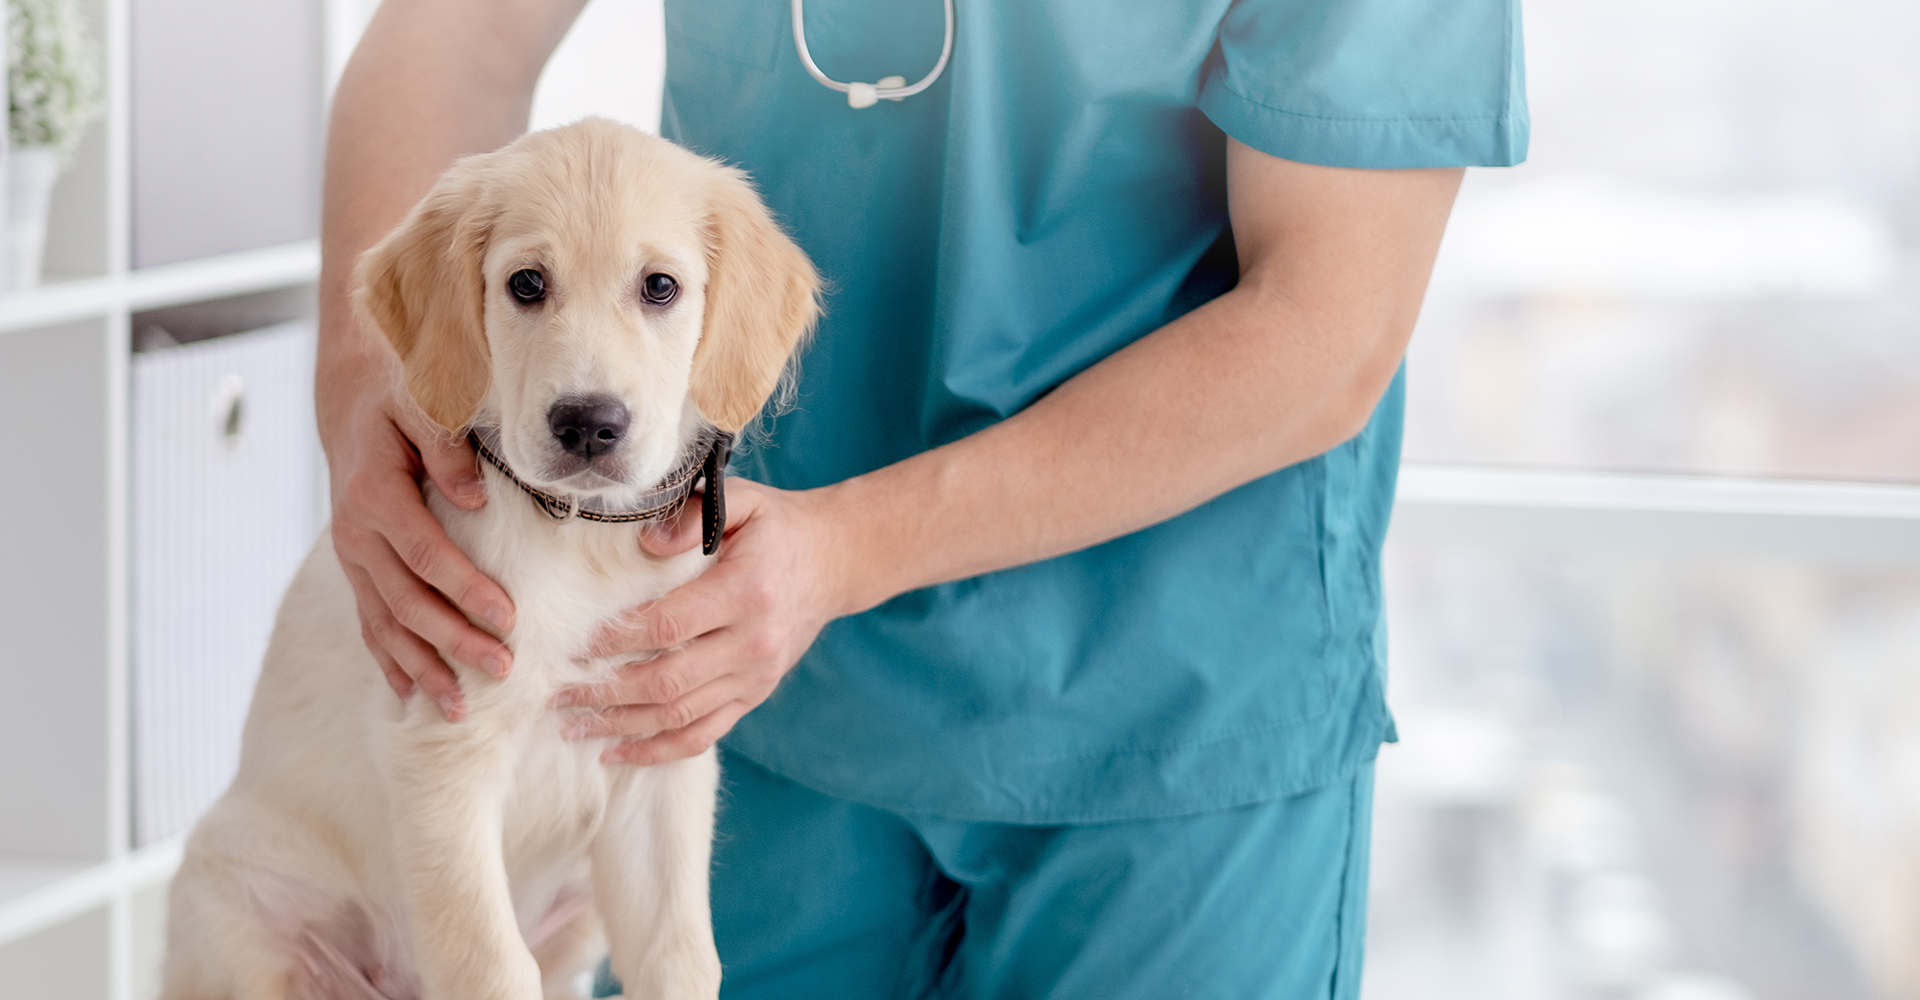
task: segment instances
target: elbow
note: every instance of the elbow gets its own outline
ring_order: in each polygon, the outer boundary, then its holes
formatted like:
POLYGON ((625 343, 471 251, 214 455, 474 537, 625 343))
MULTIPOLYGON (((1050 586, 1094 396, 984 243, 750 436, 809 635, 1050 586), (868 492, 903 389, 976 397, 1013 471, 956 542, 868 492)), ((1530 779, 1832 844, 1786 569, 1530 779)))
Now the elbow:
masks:
POLYGON ((1399 367, 1400 357, 1397 353, 1389 363, 1372 364, 1331 386, 1320 412, 1310 431, 1309 456, 1324 454, 1359 436, 1370 424, 1399 367))
POLYGON ((1316 431, 1311 453, 1316 456, 1331 451, 1360 435, 1370 422, 1379 397, 1374 397, 1372 401, 1364 404, 1354 400, 1343 400, 1328 414, 1316 431))

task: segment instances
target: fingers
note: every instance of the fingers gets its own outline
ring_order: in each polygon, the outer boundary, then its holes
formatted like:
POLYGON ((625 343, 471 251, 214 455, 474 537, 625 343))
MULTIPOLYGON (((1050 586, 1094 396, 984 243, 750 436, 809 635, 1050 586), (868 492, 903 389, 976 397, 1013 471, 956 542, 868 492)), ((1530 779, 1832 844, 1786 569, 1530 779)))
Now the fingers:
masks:
MULTIPOLYGON (((697 689, 712 679, 695 673, 703 659, 685 657, 686 649, 672 654, 624 665, 608 680, 564 687, 550 699, 549 708, 583 708, 606 711, 630 705, 665 705, 697 689)), ((701 643, 702 652, 709 652, 706 643, 701 643)))
POLYGON ((511 669, 511 654, 499 640, 476 628, 439 593, 422 582, 390 547, 377 550, 361 565, 378 591, 386 613, 427 649, 461 664, 484 670, 495 677, 505 677, 511 669))
POLYGON ((464 716, 464 704, 455 676, 441 656, 502 676, 511 669, 511 654, 501 642, 473 625, 448 602, 445 593, 490 613, 489 620, 511 624, 511 605, 500 588, 470 565, 426 508, 406 464, 407 448, 396 427, 383 428, 386 461, 363 458, 342 489, 333 528, 336 552, 354 588, 365 640, 397 694, 407 697, 416 685, 437 703, 449 721, 464 716))
POLYGON ((370 576, 388 602, 403 599, 414 602, 412 608, 391 607, 394 617, 438 649, 457 660, 502 676, 510 665, 510 655, 500 643, 445 606, 447 601, 505 633, 513 624, 512 603, 503 590, 473 566, 426 507, 406 460, 412 452, 399 429, 389 424, 384 429, 385 461, 364 456, 339 491, 335 514, 336 549, 344 564, 357 566, 370 576), (431 600, 419 600, 428 585, 438 592, 431 600))
POLYGON ((450 720, 465 714, 457 679, 445 661, 472 666, 503 678, 511 669, 512 655, 500 641, 468 619, 483 621, 503 635, 513 628, 512 600, 455 546, 421 499, 420 480, 424 473, 454 503, 471 509, 485 501, 474 455, 465 442, 427 424, 383 382, 361 385, 347 425, 337 428, 328 454, 333 467, 333 535, 335 551, 353 586, 366 644, 396 693, 405 699, 417 688, 432 697, 450 720))
POLYGON ((432 647, 401 625, 390 612, 372 578, 360 567, 343 565, 354 589, 362 623, 363 640, 380 664, 389 684, 403 700, 410 696, 416 685, 435 701, 448 721, 458 721, 464 714, 464 701, 455 676, 432 647))
POLYGON ((690 726, 649 737, 626 740, 604 751, 600 758, 602 762, 612 764, 651 765, 694 756, 707 751, 739 721, 753 706, 742 700, 727 703, 690 726))
MULTIPOLYGON (((512 629, 512 605, 504 590, 474 567, 470 560, 456 547, 413 489, 397 495, 370 509, 377 511, 375 528, 389 550, 398 556, 410 574, 429 585, 460 608, 503 632, 512 629)), ((482 667, 480 661, 459 655, 453 633, 437 635, 422 633, 430 642, 467 663, 482 667)), ((486 641, 486 635, 462 620, 457 628, 472 631, 475 635, 463 637, 467 643, 486 641)))
POLYGON ((393 658, 374 640, 370 629, 363 625, 362 634, 363 642, 379 664, 387 682, 398 698, 403 702, 410 698, 416 687, 412 680, 393 658))
MULTIPOLYGON (((807 570, 813 564, 804 523, 791 519, 802 514, 780 492, 735 479, 740 501, 728 549, 709 571, 654 602, 607 624, 591 643, 595 657, 641 654, 654 658, 625 666, 605 682, 562 689, 551 702, 555 706, 594 709, 572 715, 564 724, 568 738, 626 738, 603 752, 603 762, 652 765, 705 752, 752 708, 765 700, 830 618, 817 606, 807 570)), ((681 540, 686 520, 661 531, 648 550, 665 549, 681 540)))
POLYGON ((595 636, 589 648, 590 655, 596 657, 635 655, 678 647, 728 623, 731 618, 727 573, 717 568, 680 587, 655 602, 636 608, 606 623, 595 636))
POLYGON ((627 704, 573 714, 563 722, 563 735, 570 740, 627 736, 650 737, 665 732, 687 728, 730 702, 746 699, 750 685, 745 679, 732 675, 724 675, 666 703, 656 704, 627 704))
MULTIPOLYGON (((701 543, 703 526, 701 508, 704 499, 702 491, 695 491, 672 519, 648 527, 641 533, 641 546, 649 554, 662 559, 692 550, 701 543)), ((761 484, 736 477, 727 477, 724 481, 728 504, 728 535, 752 518, 763 496, 761 484)))
MULTIPOLYGON (((632 655, 674 648, 732 621, 731 609, 741 608, 739 555, 724 553, 713 569, 653 603, 636 608, 608 622, 594 638, 588 650, 595 657, 632 655)), ((695 500, 689 500, 669 523, 642 532, 641 545, 650 554, 663 557, 688 551, 700 542, 701 521, 695 500)), ((732 492, 729 536, 752 520, 762 501, 764 488, 748 480, 729 478, 726 486, 732 492)))
POLYGON ((703 497, 701 491, 694 491, 672 518, 647 524, 640 533, 640 543, 644 552, 657 558, 666 558, 690 551, 700 544, 702 520, 701 507, 703 497))
MULTIPOLYGON (((471 510, 484 506, 486 499, 484 484, 477 465, 477 455, 465 438, 450 435, 438 428, 419 426, 405 426, 403 430, 419 454, 420 460, 427 474, 441 493, 458 506, 471 510)), ((418 421, 409 418, 410 425, 418 421)))

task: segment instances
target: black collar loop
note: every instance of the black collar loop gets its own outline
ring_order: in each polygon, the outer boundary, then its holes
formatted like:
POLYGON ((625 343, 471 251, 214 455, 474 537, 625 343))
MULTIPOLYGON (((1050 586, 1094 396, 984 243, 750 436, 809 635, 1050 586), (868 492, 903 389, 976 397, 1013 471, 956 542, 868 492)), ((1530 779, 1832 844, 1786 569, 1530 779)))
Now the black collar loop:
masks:
POLYGON ((642 494, 636 506, 615 512, 604 508, 596 497, 583 501, 541 490, 518 477, 498 453, 497 428, 472 428, 467 439, 479 455, 528 495, 539 509, 558 522, 573 517, 604 523, 628 523, 668 519, 678 512, 695 489, 704 482, 702 509, 702 552, 710 556, 717 551, 725 528, 724 470, 729 460, 734 434, 713 429, 690 450, 687 458, 656 486, 642 494))

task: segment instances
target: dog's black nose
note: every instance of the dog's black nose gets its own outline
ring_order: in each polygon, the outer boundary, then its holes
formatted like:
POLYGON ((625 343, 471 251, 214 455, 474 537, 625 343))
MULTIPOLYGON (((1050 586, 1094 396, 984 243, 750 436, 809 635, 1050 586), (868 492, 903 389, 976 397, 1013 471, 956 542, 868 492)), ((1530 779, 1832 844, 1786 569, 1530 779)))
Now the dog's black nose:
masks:
POLYGON ((629 409, 618 400, 605 394, 581 397, 573 397, 554 404, 549 410, 548 419, 551 432, 567 453, 588 459, 614 449, 629 427, 631 418, 629 409))

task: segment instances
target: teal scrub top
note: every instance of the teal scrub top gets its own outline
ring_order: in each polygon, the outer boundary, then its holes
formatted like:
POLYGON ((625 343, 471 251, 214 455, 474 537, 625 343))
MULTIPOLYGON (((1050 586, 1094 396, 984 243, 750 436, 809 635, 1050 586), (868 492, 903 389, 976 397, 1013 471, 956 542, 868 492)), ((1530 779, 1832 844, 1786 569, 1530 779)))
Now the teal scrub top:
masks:
MULTIPOLYGON (((793 490, 837 482, 958 439, 1006 418, 1108 354, 1233 287, 1238 272, 1225 199, 1225 136, 1292 161, 1361 168, 1510 165, 1524 158, 1527 140, 1518 0, 1195 0, 1143 3, 1084 0, 957 0, 957 35, 948 71, 922 95, 858 110, 808 76, 794 50, 788 0, 666 0, 668 54, 662 132, 692 148, 743 167, 830 284, 819 334, 800 361, 797 398, 736 470, 793 490)), ((1281 797, 1349 775, 1393 735, 1383 696, 1384 652, 1379 562, 1398 464, 1403 388, 1397 377, 1363 433, 1329 453, 1261 478, 1169 521, 1075 554, 904 594, 867 613, 832 622, 772 696, 728 736, 729 749, 813 789, 887 809, 948 819, 1052 824, 1181 815, 1281 797)), ((941 0, 807 0, 806 39, 819 67, 834 80, 919 79, 936 62, 944 35, 941 0)))

